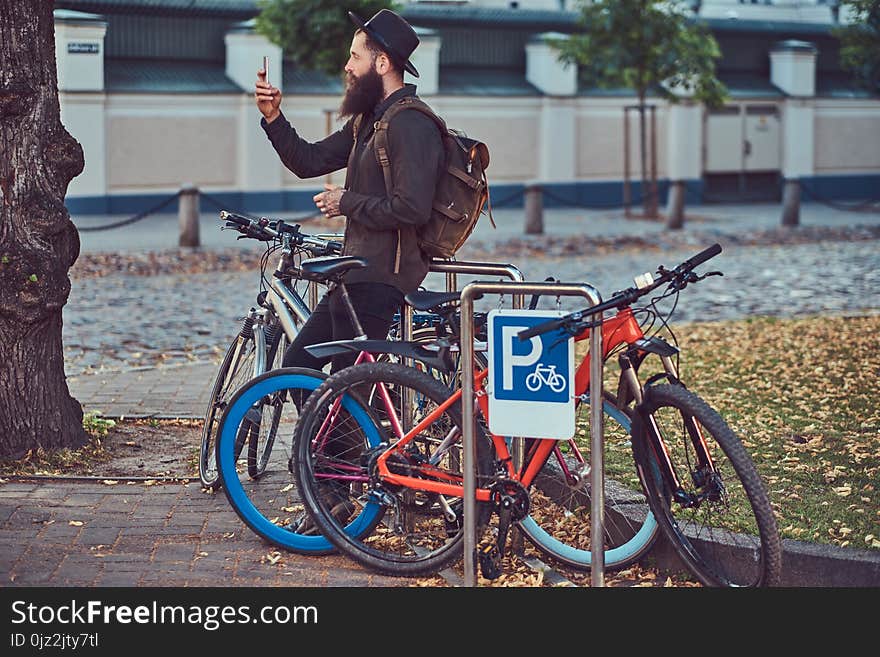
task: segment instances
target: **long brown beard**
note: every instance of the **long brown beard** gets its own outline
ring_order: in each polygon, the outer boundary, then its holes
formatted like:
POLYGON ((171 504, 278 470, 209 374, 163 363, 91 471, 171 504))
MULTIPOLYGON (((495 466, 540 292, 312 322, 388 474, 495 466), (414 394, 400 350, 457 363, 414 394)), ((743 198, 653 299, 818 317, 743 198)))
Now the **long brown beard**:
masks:
POLYGON ((384 93, 382 78, 372 66, 369 71, 360 77, 346 74, 346 90, 338 111, 338 117, 343 120, 362 114, 371 114, 383 97, 384 93))

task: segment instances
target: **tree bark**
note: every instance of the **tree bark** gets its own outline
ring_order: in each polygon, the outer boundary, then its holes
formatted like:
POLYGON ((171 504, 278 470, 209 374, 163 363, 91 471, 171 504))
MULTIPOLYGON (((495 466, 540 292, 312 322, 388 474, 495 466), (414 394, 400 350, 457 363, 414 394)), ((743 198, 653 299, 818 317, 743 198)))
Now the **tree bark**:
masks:
POLYGON ((89 440, 82 426, 82 408, 70 395, 65 378, 62 345, 62 311, 71 287, 68 271, 79 255, 79 236, 63 203, 69 182, 84 169, 83 148, 61 125, 57 83, 52 0, 0 0, 0 458, 19 458, 29 450, 80 446, 89 440))
POLYGON ((643 211, 645 217, 651 217, 650 206, 650 187, 648 183, 647 170, 647 146, 646 123, 646 107, 644 94, 639 92, 639 113, 640 147, 641 181, 641 188, 643 211))

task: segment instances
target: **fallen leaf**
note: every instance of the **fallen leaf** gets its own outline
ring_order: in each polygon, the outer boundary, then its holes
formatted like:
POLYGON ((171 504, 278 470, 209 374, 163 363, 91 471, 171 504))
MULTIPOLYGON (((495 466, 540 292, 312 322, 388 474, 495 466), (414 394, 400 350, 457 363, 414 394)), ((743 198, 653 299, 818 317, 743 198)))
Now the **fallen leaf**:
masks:
POLYGON ((101 483, 108 486, 117 485, 119 482, 116 480, 112 480, 106 479, 101 481, 101 483))
POLYGON ((71 526, 73 526, 78 527, 83 526, 84 523, 82 521, 72 520, 67 523, 71 526))

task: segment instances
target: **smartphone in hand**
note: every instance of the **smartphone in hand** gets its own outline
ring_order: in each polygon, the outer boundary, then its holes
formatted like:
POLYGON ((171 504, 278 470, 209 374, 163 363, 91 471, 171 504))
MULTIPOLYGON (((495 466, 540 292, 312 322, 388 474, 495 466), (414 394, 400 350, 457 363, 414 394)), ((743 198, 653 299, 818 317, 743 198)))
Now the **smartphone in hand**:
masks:
POLYGON ((264 78, 265 82, 269 83, 269 56, 263 56, 263 69, 265 73, 265 77, 264 78))

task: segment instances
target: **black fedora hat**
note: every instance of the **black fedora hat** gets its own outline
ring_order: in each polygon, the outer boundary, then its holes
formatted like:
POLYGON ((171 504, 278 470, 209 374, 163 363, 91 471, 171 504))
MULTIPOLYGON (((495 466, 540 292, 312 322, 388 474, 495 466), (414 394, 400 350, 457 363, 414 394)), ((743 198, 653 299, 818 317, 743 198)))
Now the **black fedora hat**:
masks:
POLYGON ((414 30, 405 20, 393 11, 386 9, 382 9, 369 20, 365 22, 353 12, 348 12, 350 18, 358 27, 366 32, 379 46, 383 50, 408 72, 414 76, 419 77, 417 70, 408 59, 419 44, 419 39, 414 30))

